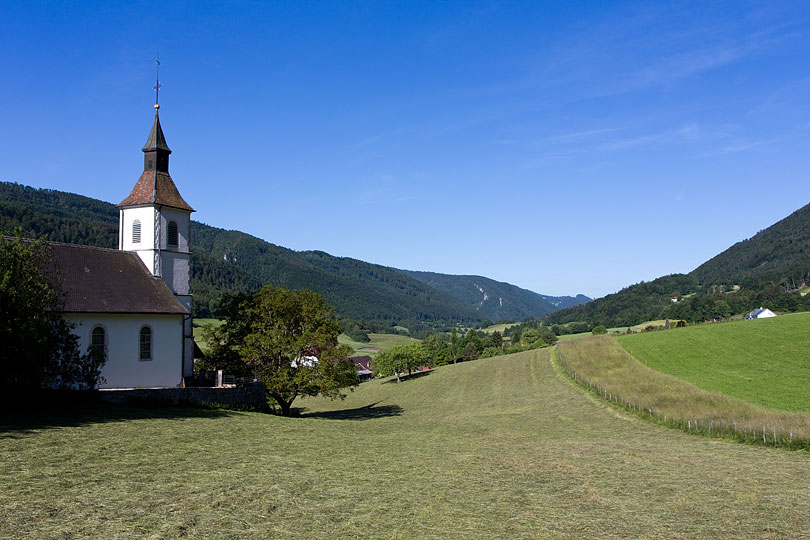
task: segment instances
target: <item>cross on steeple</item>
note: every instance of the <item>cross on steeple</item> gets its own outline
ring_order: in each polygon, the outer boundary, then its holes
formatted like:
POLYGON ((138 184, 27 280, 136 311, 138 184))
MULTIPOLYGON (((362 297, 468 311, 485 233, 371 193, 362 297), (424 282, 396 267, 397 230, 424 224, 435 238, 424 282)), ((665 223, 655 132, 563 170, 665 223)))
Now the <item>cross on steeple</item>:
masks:
POLYGON ((156 93, 156 99, 154 107, 156 110, 160 108, 158 99, 159 97, 159 91, 162 86, 159 80, 159 68, 160 64, 159 57, 159 53, 156 59, 156 83, 153 88, 156 93))

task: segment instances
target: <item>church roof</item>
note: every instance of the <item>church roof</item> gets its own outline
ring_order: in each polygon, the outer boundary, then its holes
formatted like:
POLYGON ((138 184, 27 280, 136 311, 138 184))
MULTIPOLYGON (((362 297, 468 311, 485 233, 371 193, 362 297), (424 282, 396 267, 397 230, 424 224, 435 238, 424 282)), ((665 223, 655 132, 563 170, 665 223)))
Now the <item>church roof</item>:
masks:
POLYGON ((194 210, 182 197, 170 176, 167 172, 155 171, 144 171, 131 192, 124 200, 119 203, 118 207, 126 207, 150 204, 156 204, 193 212, 194 210))
POLYGON ((155 118, 148 138, 146 143, 142 149, 144 152, 161 149, 171 154, 171 151, 168 146, 160 123, 157 108, 155 114, 155 118))
POLYGON ((138 255, 132 252, 68 244, 49 243, 53 250, 53 260, 61 282, 64 303, 62 311, 66 313, 175 314, 188 314, 162 279, 153 277, 138 255))

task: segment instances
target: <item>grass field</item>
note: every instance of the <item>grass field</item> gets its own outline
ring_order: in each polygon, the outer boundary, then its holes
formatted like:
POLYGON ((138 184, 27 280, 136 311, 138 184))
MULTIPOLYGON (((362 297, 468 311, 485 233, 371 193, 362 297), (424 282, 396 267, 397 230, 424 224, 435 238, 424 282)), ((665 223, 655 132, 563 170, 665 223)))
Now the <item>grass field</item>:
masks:
POLYGON ((512 323, 501 323, 492 325, 480 330, 485 333, 490 334, 497 331, 503 334, 506 329, 515 326, 519 325, 521 323, 516 322, 512 323))
POLYGON ((557 335, 558 340, 562 340, 563 341, 567 340, 576 339, 594 335, 590 332, 582 332, 584 333, 570 334, 566 334, 558 336, 557 335))
POLYGON ((379 351, 387 349, 400 344, 404 344, 419 341, 408 336, 393 334, 385 334, 369 333, 370 342, 366 343, 353 341, 346 334, 341 334, 338 339, 341 344, 347 344, 354 348, 357 355, 364 355, 375 356, 379 351))
POLYGON ((625 350, 611 336, 595 336, 591 338, 561 342, 558 346, 561 363, 577 380, 595 388, 602 398, 633 409, 650 419, 683 429, 717 436, 732 437, 750 442, 810 449, 810 414, 768 409, 737 398, 705 390, 670 375, 659 372, 643 365, 625 350))
POLYGON ((5 468, 0 480, 0 538, 68 538, 413 539, 634 538, 807 538, 810 534, 810 485, 806 482, 810 459, 807 454, 692 436, 647 422, 605 403, 573 384, 550 362, 550 348, 513 355, 442 367, 397 384, 381 381, 365 382, 342 403, 310 398, 295 404, 305 408, 302 418, 282 418, 258 413, 149 409, 61 410, 48 417, 20 416, 0 424, 0 460, 5 468))
POLYGON ((193 321, 193 326, 192 330, 194 339, 203 352, 206 352, 208 344, 203 338, 203 326, 207 324, 211 324, 215 326, 220 326, 225 322, 221 319, 207 318, 195 318, 193 321))
POLYGON ((810 312, 785 315, 769 319, 736 321, 725 323, 694 326, 666 331, 631 335, 618 337, 619 343, 638 360, 652 368, 693 383, 707 390, 734 396, 752 403, 783 410, 810 412, 810 312))
MULTIPOLYGON (((667 321, 665 318, 660 320, 656 320, 646 321, 642 323, 635 325, 629 327, 634 331, 632 332, 639 332, 643 331, 646 327, 650 326, 657 327, 664 327, 667 321)), ((609 328, 608 331, 610 333, 625 333, 628 327, 619 327, 609 328)), ((668 320, 670 324, 673 329, 678 322, 677 319, 668 320)))

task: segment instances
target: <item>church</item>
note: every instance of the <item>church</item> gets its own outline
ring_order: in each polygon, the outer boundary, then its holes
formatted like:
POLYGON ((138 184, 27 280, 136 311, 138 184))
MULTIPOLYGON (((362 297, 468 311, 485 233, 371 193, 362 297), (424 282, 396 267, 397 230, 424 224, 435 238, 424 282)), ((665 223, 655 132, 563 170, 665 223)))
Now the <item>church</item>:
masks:
POLYGON ((195 211, 181 196, 169 173, 169 150, 159 119, 159 106, 156 102, 154 121, 144 148, 144 170, 129 195, 119 203, 118 250, 66 244, 52 244, 54 260, 64 295, 63 317, 74 326, 73 332, 79 337, 80 350, 96 349, 106 356, 100 388, 177 387, 183 385, 183 378, 192 376, 194 346, 191 321, 192 297, 190 290, 190 214, 195 211))

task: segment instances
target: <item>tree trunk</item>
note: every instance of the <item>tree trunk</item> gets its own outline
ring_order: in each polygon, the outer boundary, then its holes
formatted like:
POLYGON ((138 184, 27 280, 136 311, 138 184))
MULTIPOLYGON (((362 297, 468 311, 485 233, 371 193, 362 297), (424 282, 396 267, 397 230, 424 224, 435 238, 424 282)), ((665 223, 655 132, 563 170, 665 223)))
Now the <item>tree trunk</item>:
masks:
POLYGON ((295 396, 288 400, 286 400, 282 397, 277 395, 271 395, 279 405, 281 412, 281 416, 290 416, 291 406, 295 398, 295 396))

